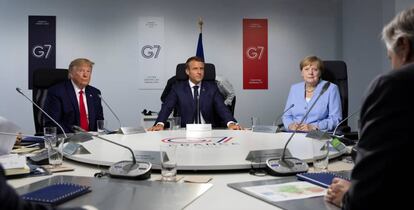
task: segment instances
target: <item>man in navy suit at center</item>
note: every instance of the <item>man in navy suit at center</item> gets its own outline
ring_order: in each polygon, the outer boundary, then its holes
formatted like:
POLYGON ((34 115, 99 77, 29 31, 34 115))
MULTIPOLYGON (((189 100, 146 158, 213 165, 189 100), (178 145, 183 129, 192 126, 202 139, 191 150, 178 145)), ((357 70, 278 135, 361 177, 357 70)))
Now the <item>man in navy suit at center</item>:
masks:
MULTIPOLYGON (((97 131, 97 120, 104 120, 102 104, 99 95, 101 94, 100 90, 89 85, 91 78, 93 62, 85 58, 79 58, 72 61, 69 66, 69 79, 53 86, 48 89, 48 92, 44 107, 45 111, 62 126, 65 132, 73 132, 72 127, 74 125, 80 126, 87 131, 97 131)), ((45 126, 52 126, 57 127, 50 119, 45 118, 45 126)), ((58 128, 56 132, 61 132, 58 128)))
POLYGON ((227 128, 234 130, 241 130, 241 127, 237 123, 227 106, 226 106, 215 82, 213 81, 202 81, 204 77, 204 63, 202 59, 198 57, 190 57, 186 63, 186 73, 189 77, 189 81, 178 81, 173 85, 171 90, 162 106, 155 125, 147 130, 152 131, 164 130, 164 124, 176 105, 181 116, 181 125, 183 128, 186 124, 199 123, 214 123, 215 112, 221 117, 223 121, 227 123, 227 128), (200 115, 197 114, 196 102, 197 94, 199 99, 200 115))

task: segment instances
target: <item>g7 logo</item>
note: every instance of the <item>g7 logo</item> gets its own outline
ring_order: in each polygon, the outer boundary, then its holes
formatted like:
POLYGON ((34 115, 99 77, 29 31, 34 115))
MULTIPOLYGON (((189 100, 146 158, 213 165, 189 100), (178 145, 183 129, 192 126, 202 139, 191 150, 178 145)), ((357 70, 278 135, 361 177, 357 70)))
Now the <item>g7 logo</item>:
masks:
POLYGON ((160 52, 161 48, 161 46, 159 45, 152 45, 154 46, 148 45, 144 45, 141 50, 141 54, 144 58, 148 59, 153 58, 157 58, 160 52))
POLYGON ((37 45, 33 47, 32 52, 32 53, 35 57, 40 58, 44 57, 46 59, 48 58, 50 53, 52 49, 52 45, 50 44, 44 44, 43 46, 41 45, 37 45))
POLYGON ((262 57, 264 51, 264 47, 262 46, 259 46, 255 47, 251 47, 247 48, 246 52, 246 56, 250 59, 256 59, 260 60, 262 57))

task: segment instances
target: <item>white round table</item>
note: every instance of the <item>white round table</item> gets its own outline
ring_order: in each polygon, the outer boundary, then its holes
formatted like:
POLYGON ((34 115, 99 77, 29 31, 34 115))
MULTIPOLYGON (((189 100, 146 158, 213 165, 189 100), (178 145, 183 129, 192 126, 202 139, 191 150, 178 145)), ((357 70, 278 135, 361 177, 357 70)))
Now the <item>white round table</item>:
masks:
MULTIPOLYGON (((291 133, 261 133, 248 130, 235 131, 231 130, 217 130, 197 132, 186 132, 186 130, 164 130, 166 131, 150 132, 129 135, 115 134, 100 136, 131 148, 134 152, 138 160, 144 157, 145 161, 149 161, 153 163, 153 168, 159 169, 159 156, 160 144, 164 144, 169 143, 177 145, 177 158, 178 170, 219 170, 248 169, 252 167, 252 162, 245 159, 250 151, 260 150, 283 149, 284 146, 291 133)), ((109 166, 117 162, 124 160, 131 160, 131 154, 128 150, 95 137, 95 139, 81 143, 91 154, 85 154, 65 155, 66 158, 85 163, 109 166)), ((299 158, 311 163, 313 156, 313 151, 312 146, 317 140, 305 137, 305 133, 297 133, 293 138, 287 147, 294 158, 299 158)), ((341 155, 346 151, 338 151, 333 148, 330 148, 329 158, 333 158, 341 155)), ((261 164, 263 168, 265 164, 261 164)))

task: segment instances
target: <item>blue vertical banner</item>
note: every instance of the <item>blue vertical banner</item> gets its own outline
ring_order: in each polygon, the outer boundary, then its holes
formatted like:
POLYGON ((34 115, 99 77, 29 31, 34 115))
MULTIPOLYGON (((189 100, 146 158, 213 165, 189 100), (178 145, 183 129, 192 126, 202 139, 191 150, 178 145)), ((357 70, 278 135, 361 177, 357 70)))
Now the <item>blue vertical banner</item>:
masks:
POLYGON ((29 16, 28 19, 28 35, 29 39, 28 54, 29 60, 28 65, 28 88, 32 90, 33 84, 33 73, 36 69, 43 68, 49 68, 51 69, 56 68, 56 16, 29 16))
POLYGON ((202 33, 200 32, 198 40, 197 47, 196 56, 202 58, 203 61, 205 61, 204 57, 204 53, 202 39, 202 33))

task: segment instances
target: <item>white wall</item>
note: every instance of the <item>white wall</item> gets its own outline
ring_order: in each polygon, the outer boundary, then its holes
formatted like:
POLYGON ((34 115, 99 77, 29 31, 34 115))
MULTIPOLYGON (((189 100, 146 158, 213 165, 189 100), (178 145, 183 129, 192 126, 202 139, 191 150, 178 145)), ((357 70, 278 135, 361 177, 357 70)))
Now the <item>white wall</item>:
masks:
MULTIPOLYGON (((218 73, 228 78, 235 88, 237 96, 236 117, 243 125, 250 126, 250 116, 260 117, 263 123, 271 123, 276 115, 281 114, 291 84, 301 80, 299 74, 298 63, 305 55, 314 54, 324 59, 343 59, 348 63, 349 79, 349 109, 350 113, 358 109, 367 86, 375 76, 389 69, 389 65, 380 36, 381 29, 397 12, 413 4, 414 0, 315 0, 311 1, 303 0, 225 0, 194 1, 188 0, 162 1, 126 0, 116 1, 106 0, 0 0, 0 60, 2 64, 0 68, 0 97, 2 102, 0 106, 0 115, 12 119, 23 128, 25 132, 34 133, 32 106, 14 90, 16 86, 22 87, 31 96, 31 91, 27 90, 28 57, 27 53, 28 37, 28 15, 57 15, 57 67, 66 67, 71 60, 78 57, 87 57, 95 61, 92 85, 101 89, 104 96, 126 125, 135 125, 140 123, 140 113, 144 108, 158 111, 160 107, 160 95, 162 90, 139 90, 137 82, 140 78, 137 60, 139 53, 137 46, 138 32, 138 18, 142 16, 165 16, 165 31, 166 79, 174 74, 176 64, 195 54, 198 31, 197 21, 200 16, 204 19, 203 38, 206 61, 215 63, 218 73), (269 90, 242 90, 242 18, 267 18, 269 26, 269 90)), ((118 126, 116 121, 106 108, 103 109, 112 129, 118 126)), ((356 118, 349 123, 356 129, 356 118)))
POLYGON ((397 13, 407 8, 412 7, 414 6, 414 0, 395 0, 395 12, 397 13))
MULTIPOLYGON (((338 23, 338 0, 319 0, 315 1, 299 0, 259 0, 255 1, 241 0, 221 0, 197 1, 183 0, 167 1, 153 0, 149 1, 125 0, 118 1, 104 0, 0 0, 0 47, 1 70, 0 97, 2 101, 0 108, 0 115, 12 119, 23 128, 25 132, 34 133, 32 106, 14 90, 16 86, 22 87, 31 96, 31 91, 27 90, 28 57, 27 53, 28 37, 28 15, 57 15, 57 67, 66 67, 72 59, 79 57, 87 57, 95 61, 92 85, 98 87, 126 125, 137 125, 140 121, 140 112, 145 108, 158 111, 160 107, 160 98, 161 90, 139 90, 137 82, 140 78, 137 60, 139 55, 137 23, 139 16, 165 16, 165 36, 166 76, 173 76, 176 64, 195 54, 198 31, 197 21, 200 15, 204 19, 203 37, 206 60, 215 64, 219 74, 226 76, 234 86, 237 94, 236 117, 243 125, 250 126, 250 116, 260 117, 264 123, 270 123, 283 109, 290 85, 295 82, 300 81, 298 63, 306 55, 315 54, 325 59, 336 59, 341 54, 338 23), (269 90, 242 90, 242 18, 267 18, 269 26, 269 90)), ((110 122, 110 127, 117 128, 117 123, 106 108, 105 115, 110 122)))

